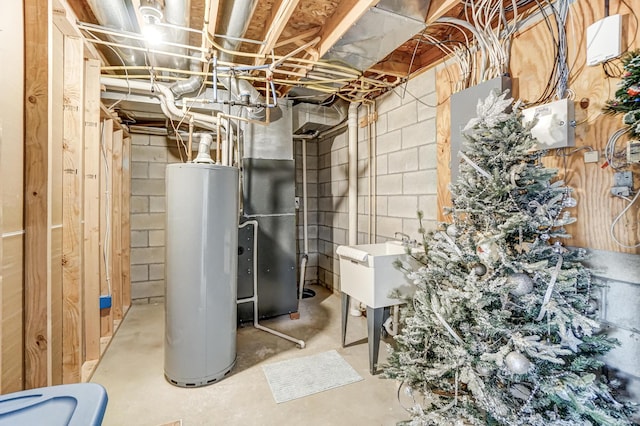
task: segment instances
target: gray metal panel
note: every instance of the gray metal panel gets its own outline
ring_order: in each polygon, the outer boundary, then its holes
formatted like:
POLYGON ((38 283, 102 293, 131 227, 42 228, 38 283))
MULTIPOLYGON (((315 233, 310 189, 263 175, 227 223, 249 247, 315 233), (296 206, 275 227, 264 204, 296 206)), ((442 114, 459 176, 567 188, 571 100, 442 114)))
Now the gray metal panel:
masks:
POLYGON ((365 70, 377 63, 414 35, 420 33, 426 26, 423 20, 416 20, 391 11, 373 7, 368 10, 325 54, 321 59, 329 61, 335 61, 345 63, 359 70, 365 70))
POLYGON ((455 183, 458 179, 460 158, 457 153, 462 149, 465 139, 462 134, 462 130, 471 119, 477 116, 476 108, 479 99, 483 100, 490 94, 492 90, 496 90, 500 93, 507 89, 511 89, 511 78, 503 76, 487 81, 459 92, 455 93, 451 96, 450 110, 451 120, 451 160, 450 164, 451 172, 451 182, 455 183))
POLYGON ((282 116, 276 117, 272 116, 270 124, 266 126, 250 123, 245 127, 243 149, 245 158, 286 159, 293 160, 292 117, 292 105, 291 101, 279 101, 278 106, 282 116))
MULTIPOLYGON (((283 215, 281 216, 259 216, 250 218, 258 221, 258 246, 257 250, 258 264, 258 278, 259 318, 266 318, 296 312, 298 308, 296 273, 296 264, 295 215, 283 215)), ((245 264, 250 256, 245 250, 243 254, 239 256, 239 264, 243 265, 237 274, 246 276, 241 279, 243 287, 237 291, 249 298, 252 294, 252 275, 247 273, 245 264)), ((238 316, 241 321, 247 321, 252 319, 253 312, 250 303, 238 305, 238 316)), ((240 247, 250 242, 244 236, 240 238, 240 247)), ((251 227, 245 227, 252 232, 251 227)))
POLYGON ((247 216, 273 214, 295 214, 295 164, 293 160, 280 160, 245 158, 243 162, 243 202, 244 212, 247 216))

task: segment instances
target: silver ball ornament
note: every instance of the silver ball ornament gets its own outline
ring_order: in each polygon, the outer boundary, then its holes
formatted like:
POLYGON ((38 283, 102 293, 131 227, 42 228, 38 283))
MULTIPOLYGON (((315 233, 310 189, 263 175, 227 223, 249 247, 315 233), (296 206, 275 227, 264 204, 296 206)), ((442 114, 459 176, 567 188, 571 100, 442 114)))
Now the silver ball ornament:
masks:
POLYGON ((515 273, 508 276, 506 281, 507 285, 511 287, 510 293, 516 296, 521 296, 525 295, 529 293, 533 290, 534 285, 533 281, 527 274, 521 273, 515 273))
POLYGON ((516 374, 526 374, 531 367, 531 363, 525 356, 518 352, 512 350, 505 358, 505 364, 510 371, 516 374))
POLYGON ((476 263, 472 268, 474 273, 478 276, 482 276, 486 274, 487 272, 487 268, 484 264, 480 263, 476 263))
POLYGON ((546 233, 542 234, 541 234, 539 238, 543 241, 548 241, 550 239, 550 235, 546 233))
POLYGON ((456 225, 452 224, 448 226, 446 230, 447 235, 454 238, 460 235, 459 229, 458 229, 456 225))

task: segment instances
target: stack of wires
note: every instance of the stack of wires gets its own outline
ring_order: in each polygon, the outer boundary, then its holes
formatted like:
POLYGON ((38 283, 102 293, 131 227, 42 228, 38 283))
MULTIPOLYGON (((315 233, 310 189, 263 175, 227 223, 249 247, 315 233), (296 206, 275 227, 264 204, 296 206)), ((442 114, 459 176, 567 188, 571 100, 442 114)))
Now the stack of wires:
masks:
POLYGON ((609 138, 605 147, 604 151, 604 155, 607 162, 609 166, 616 170, 620 169, 627 166, 626 159, 626 151, 624 148, 616 152, 616 147, 617 143, 621 137, 629 131, 629 127, 625 127, 614 132, 609 138), (620 161, 621 157, 624 160, 620 161))
POLYGON ((556 0, 554 7, 552 0, 535 0, 537 4, 546 26, 553 41, 554 53, 554 65, 552 69, 547 83, 541 95, 534 101, 527 104, 527 106, 532 106, 551 102, 554 98, 561 99, 565 98, 569 95, 568 86, 570 71, 567 58, 567 46, 566 23, 567 22, 570 0, 556 0), (551 16, 547 13, 551 10, 551 16))
MULTIPOLYGON (((437 20, 435 24, 451 26, 460 30, 465 35, 465 45, 450 49, 461 70, 458 86, 463 89, 496 77, 508 74, 510 57, 511 40, 519 26, 517 8, 531 0, 512 0, 508 11, 502 0, 469 0, 461 2, 465 7, 465 20, 449 17, 443 17, 437 20), (509 21, 507 17, 507 12, 513 12, 513 18, 509 21), (469 41, 468 32, 472 34, 473 40, 469 41)), ((446 49, 441 49, 446 53, 446 49)))

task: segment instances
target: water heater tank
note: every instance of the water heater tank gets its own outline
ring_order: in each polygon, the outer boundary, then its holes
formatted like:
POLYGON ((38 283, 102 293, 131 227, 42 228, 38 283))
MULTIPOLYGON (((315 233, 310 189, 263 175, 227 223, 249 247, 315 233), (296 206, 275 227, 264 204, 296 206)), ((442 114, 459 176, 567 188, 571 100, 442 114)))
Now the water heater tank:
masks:
POLYGON ((238 168, 208 164, 171 164, 166 169, 166 238, 165 347, 164 372, 168 381, 176 386, 195 387, 210 384, 224 377, 234 367, 236 356, 236 335, 237 307, 236 303, 238 228, 238 168))

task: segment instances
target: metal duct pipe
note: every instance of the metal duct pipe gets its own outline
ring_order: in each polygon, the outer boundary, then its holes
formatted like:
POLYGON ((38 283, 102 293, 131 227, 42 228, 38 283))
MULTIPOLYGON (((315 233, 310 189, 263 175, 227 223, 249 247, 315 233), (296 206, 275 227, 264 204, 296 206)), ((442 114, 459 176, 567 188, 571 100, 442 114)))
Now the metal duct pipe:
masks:
MULTIPOLYGON (((220 23, 218 32, 222 35, 228 36, 219 40, 220 46, 228 50, 236 50, 241 42, 235 39, 243 37, 247 29, 256 6, 257 6, 258 0, 237 0, 233 1, 225 1, 221 14, 220 23)), ((219 78, 220 83, 229 91, 230 95, 233 99, 239 100, 241 94, 249 94, 250 104, 258 104, 265 103, 264 99, 256 89, 248 81, 241 79, 231 79, 219 78)), ((266 115, 265 108, 249 108, 249 118, 256 120, 264 120, 266 115)), ((219 61, 229 62, 233 62, 233 55, 221 50, 218 57, 219 61)))
MULTIPOLYGON (((178 98, 183 95, 189 93, 193 92, 199 89, 202 85, 203 81, 203 77, 200 75, 191 75, 187 80, 181 81, 175 83, 170 86, 170 90, 174 93, 175 97, 178 98)), ((202 64, 199 59, 201 55, 196 54, 190 62, 190 71, 198 73, 202 71, 202 64)))
MULTIPOLYGON (((189 27, 190 13, 190 0, 164 0, 164 19, 167 24, 183 27, 189 27)), ((161 31, 163 39, 185 45, 189 45, 189 32, 161 25, 157 27, 161 31)), ((155 59, 157 65, 180 70, 187 68, 187 59, 164 55, 158 55, 155 59)), ((185 55, 189 55, 186 49, 173 46, 167 46, 166 50, 170 52, 185 55)))
MULTIPOLYGON (((138 32, 138 27, 131 17, 128 9, 124 0, 87 0, 100 24, 106 27, 131 32, 138 32)), ((120 47, 115 49, 121 61, 128 65, 144 65, 144 54, 140 51, 120 47)), ((112 41, 119 44, 134 44, 140 46, 137 43, 123 37, 112 35, 107 37, 112 41)))
MULTIPOLYGON (((244 36, 250 22, 250 18, 254 12, 258 2, 257 0, 237 0, 233 1, 225 1, 219 21, 219 34, 232 38, 222 38, 219 42, 220 46, 228 50, 236 50, 241 41, 235 40, 244 36)), ((219 60, 229 62, 233 62, 233 55, 225 52, 219 52, 219 60)))

